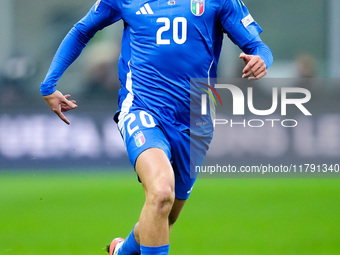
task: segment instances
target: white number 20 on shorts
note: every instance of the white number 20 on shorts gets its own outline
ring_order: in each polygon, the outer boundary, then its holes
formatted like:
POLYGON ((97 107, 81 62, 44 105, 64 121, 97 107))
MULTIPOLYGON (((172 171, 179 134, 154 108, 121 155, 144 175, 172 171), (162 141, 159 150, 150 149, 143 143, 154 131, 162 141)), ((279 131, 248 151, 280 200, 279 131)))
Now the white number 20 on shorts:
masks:
MULTIPOLYGON (((152 116, 148 113, 144 111, 140 111, 139 114, 139 116, 140 122, 143 126, 148 128, 152 128, 156 126, 155 122, 152 116)), ((125 118, 124 122, 128 121, 127 126, 127 130, 130 136, 136 131, 139 129, 139 125, 133 123, 135 122, 137 117, 136 117, 135 113, 129 113, 125 118)), ((139 124, 139 121, 137 121, 138 122, 139 124)))

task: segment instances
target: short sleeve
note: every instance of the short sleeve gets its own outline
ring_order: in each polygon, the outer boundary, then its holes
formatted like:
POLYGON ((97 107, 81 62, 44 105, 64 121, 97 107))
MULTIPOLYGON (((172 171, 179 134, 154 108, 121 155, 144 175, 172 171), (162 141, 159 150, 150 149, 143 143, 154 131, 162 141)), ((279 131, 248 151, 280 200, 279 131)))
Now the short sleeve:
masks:
POLYGON ((242 47, 262 32, 261 28, 252 17, 244 3, 240 0, 221 0, 222 2, 220 14, 220 21, 222 25, 224 31, 233 42, 241 48, 242 47))

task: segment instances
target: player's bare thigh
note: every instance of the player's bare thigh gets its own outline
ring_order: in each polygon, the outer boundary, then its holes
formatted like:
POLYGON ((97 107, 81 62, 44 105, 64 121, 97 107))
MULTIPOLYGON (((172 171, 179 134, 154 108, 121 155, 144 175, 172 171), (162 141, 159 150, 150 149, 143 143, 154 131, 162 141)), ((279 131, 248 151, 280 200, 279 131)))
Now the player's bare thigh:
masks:
POLYGON ((163 189, 166 187, 171 194, 174 194, 174 173, 170 162, 167 156, 164 151, 158 148, 151 148, 142 152, 138 157, 136 161, 135 168, 138 175, 142 183, 145 192, 147 197, 149 192, 158 190, 159 189, 163 189))

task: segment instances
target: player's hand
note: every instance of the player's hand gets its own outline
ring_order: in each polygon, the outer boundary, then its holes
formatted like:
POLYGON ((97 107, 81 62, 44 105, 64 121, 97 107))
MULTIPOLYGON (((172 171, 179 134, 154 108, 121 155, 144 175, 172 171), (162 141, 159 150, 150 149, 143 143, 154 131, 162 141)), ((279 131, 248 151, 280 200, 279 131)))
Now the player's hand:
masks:
POLYGON ((75 100, 67 100, 72 96, 68 94, 64 96, 60 91, 56 90, 55 92, 49 95, 43 97, 47 103, 50 107, 52 111, 56 113, 62 121, 63 120, 66 124, 70 124, 70 121, 64 116, 63 112, 65 112, 76 108, 77 107, 76 102, 75 100))
POLYGON ((259 79, 263 77, 267 74, 267 69, 264 61, 257 55, 248 55, 244 53, 241 53, 239 57, 239 58, 243 59, 246 66, 243 70, 243 73, 242 78, 247 78, 251 80, 259 79))

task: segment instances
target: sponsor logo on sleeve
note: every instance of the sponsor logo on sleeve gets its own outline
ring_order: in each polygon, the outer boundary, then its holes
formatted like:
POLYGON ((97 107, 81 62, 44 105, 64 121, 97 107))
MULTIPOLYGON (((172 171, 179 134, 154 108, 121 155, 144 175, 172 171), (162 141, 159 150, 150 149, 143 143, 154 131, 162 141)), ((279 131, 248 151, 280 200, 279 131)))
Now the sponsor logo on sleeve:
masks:
POLYGON ((249 14, 249 15, 242 19, 242 23, 244 26, 245 27, 249 26, 253 21, 254 23, 254 21, 253 17, 249 14))

